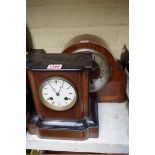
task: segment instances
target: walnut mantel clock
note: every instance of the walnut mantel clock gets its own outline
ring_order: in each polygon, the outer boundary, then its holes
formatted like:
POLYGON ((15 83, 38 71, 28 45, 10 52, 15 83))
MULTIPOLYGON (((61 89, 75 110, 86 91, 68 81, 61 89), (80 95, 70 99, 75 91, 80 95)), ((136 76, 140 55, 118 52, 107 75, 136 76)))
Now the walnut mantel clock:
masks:
POLYGON ((92 68, 92 57, 90 53, 88 54, 79 53, 73 54, 48 54, 41 52, 35 52, 27 56, 27 68, 35 106, 36 110, 36 114, 34 114, 28 119, 27 124, 28 132, 32 134, 36 134, 40 137, 50 138, 51 137, 55 138, 59 138, 80 139, 78 140, 86 139, 90 137, 98 137, 98 123, 97 108, 97 104, 94 104, 95 101, 89 98, 89 75, 92 68))
POLYGON ((69 41, 64 50, 63 53, 77 53, 81 52, 82 53, 92 53, 93 67, 93 71, 90 76, 90 85, 89 89, 91 96, 93 96, 98 99, 99 102, 122 102, 125 100, 126 96, 126 80, 125 73, 123 69, 119 63, 117 63, 111 53, 109 52, 107 44, 100 38, 96 36, 88 34, 83 34, 85 35, 80 35, 75 37, 69 41))

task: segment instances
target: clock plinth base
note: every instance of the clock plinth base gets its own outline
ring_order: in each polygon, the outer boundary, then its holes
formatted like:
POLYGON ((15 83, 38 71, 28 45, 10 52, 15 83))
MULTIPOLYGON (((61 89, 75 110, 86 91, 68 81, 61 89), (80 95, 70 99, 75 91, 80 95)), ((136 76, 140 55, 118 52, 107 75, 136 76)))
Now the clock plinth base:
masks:
POLYGON ((34 114, 28 119, 27 126, 28 132, 31 134, 35 134, 39 137, 44 138, 50 138, 65 139, 69 139, 84 140, 88 138, 97 138, 98 136, 98 131, 99 127, 98 122, 98 109, 97 104, 93 103, 90 103, 89 106, 89 116, 79 120, 55 120, 57 119, 51 120, 40 119, 38 115, 34 114))

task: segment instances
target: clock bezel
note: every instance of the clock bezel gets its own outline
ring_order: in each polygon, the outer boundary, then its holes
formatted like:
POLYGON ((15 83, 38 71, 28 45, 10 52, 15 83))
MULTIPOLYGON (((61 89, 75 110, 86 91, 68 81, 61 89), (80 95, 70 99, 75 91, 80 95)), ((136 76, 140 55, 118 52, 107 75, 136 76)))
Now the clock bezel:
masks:
MULTIPOLYGON (((105 62, 107 66, 109 71, 110 72, 108 77, 106 79, 105 83, 102 83, 102 84, 99 88, 95 89, 89 89, 89 92, 92 93, 96 92, 100 90, 104 87, 111 77, 112 75, 112 68, 110 64, 108 62, 107 58, 98 51, 93 49, 87 48, 79 48, 81 49, 77 49, 72 53, 90 53, 94 54, 92 53, 96 54, 101 57, 104 61, 104 64, 105 62)), ((96 61, 95 62, 98 64, 96 61)), ((100 69, 100 66, 99 67, 100 69)))
POLYGON ((42 104, 48 108, 55 111, 65 111, 70 109, 76 104, 77 100, 77 95, 78 97, 77 91, 73 83, 66 79, 62 77, 54 76, 56 77, 51 77, 44 80, 40 83, 39 88, 39 97, 41 101, 42 104), (75 96, 73 101, 68 105, 61 107, 55 106, 48 103, 44 98, 42 94, 42 88, 45 82, 49 81, 47 80, 52 80, 50 79, 54 80, 52 79, 62 80, 66 82, 72 86, 75 92, 75 96))

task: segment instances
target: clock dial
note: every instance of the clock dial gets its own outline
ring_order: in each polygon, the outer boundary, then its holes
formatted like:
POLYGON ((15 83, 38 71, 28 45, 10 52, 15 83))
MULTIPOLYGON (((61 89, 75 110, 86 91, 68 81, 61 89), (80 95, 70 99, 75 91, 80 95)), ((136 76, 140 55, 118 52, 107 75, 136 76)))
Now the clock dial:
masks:
POLYGON ((92 79, 90 83, 90 92, 98 91, 101 88, 105 85, 108 80, 110 76, 110 68, 106 61, 106 59, 100 55, 96 53, 92 53, 92 57, 93 61, 95 61, 97 65, 98 66, 94 66, 93 69, 93 70, 92 74, 96 74, 97 75, 98 73, 98 76, 93 78, 92 79))
POLYGON ((92 53, 93 67, 93 72, 92 72, 90 81, 89 90, 91 92, 95 92, 99 90, 105 85, 109 78, 111 74, 111 69, 108 63, 107 62, 106 58, 98 52, 90 49, 81 49, 74 51, 74 53, 81 52, 86 53, 90 52, 92 53))
POLYGON ((74 106, 76 102, 77 96, 75 89, 71 83, 66 80, 62 78, 56 77, 52 78, 50 78, 44 81, 40 86, 40 97, 42 101, 43 104, 49 108, 53 110, 60 111, 68 110, 69 109, 74 106))

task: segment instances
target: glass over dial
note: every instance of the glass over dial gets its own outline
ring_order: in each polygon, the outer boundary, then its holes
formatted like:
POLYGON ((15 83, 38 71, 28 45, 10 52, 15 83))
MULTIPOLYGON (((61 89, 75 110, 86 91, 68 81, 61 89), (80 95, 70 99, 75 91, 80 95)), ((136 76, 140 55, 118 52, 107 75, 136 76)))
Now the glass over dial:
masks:
POLYGON ((93 65, 93 70, 90 83, 90 92, 94 92, 99 90, 105 85, 109 78, 111 74, 111 70, 110 67, 107 62, 105 58, 99 54, 98 53, 94 53, 93 51, 92 55, 93 65))
POLYGON ((93 67, 93 71, 90 76, 89 92, 95 92, 101 89, 106 83, 110 77, 111 73, 111 69, 105 57, 98 52, 94 50, 88 49, 80 49, 73 52, 76 53, 81 52, 86 53, 91 52, 92 54, 93 67))
POLYGON ((77 98, 76 90, 75 89, 72 84, 68 81, 62 78, 56 77, 52 78, 50 78, 44 81, 40 86, 40 98, 43 104, 49 108, 56 111, 62 111, 67 110, 74 106, 76 102, 77 98))

